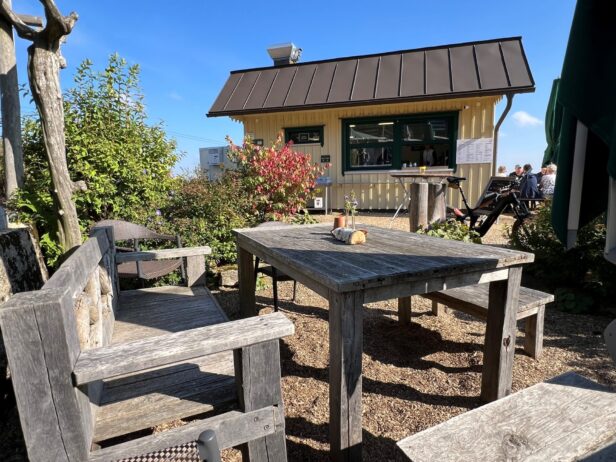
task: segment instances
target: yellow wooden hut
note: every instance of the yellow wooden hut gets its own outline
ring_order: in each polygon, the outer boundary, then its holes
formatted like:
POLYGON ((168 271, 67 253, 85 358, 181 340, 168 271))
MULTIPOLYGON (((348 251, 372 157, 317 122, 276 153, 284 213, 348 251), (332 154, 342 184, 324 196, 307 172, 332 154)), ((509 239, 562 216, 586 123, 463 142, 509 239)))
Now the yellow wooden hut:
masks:
MULTIPOLYGON (((272 67, 233 71, 210 110, 207 117, 228 116, 243 123, 245 135, 269 145, 282 131, 287 141, 292 140, 296 150, 311 154, 314 161, 332 164, 327 173, 332 181, 332 207, 343 208, 345 194, 355 190, 362 209, 395 209, 401 202, 404 191, 390 175, 391 170, 411 169, 426 165, 428 169, 454 168, 456 175, 468 177, 466 188, 471 204, 478 198, 494 171, 498 128, 509 109, 514 94, 534 91, 534 81, 519 37, 483 41, 310 62, 297 63, 298 51, 292 44, 269 49, 275 63, 272 67), (505 95, 508 103, 495 128, 495 106, 505 95)), ((457 197, 451 197, 448 203, 457 203, 457 197)))

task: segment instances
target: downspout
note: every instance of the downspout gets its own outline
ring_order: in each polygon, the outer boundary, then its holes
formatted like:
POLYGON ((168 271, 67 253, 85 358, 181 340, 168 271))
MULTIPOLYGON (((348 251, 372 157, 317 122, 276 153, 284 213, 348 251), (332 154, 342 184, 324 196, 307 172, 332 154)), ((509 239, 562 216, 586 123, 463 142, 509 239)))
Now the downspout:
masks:
POLYGON ((492 171, 491 175, 494 176, 496 175, 497 165, 497 155, 498 139, 498 135, 500 127, 504 121, 511 108, 514 95, 513 93, 507 93, 506 95, 507 101, 506 106, 497 123, 494 130, 493 143, 493 152, 492 171))

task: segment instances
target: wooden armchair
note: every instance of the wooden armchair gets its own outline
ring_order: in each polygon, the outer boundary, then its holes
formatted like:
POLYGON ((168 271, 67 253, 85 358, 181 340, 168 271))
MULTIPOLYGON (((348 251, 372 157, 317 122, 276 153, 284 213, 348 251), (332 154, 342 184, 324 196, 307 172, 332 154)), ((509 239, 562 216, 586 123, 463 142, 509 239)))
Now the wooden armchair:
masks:
POLYGON ((0 308, 0 321, 26 446, 30 461, 111 461, 144 454, 193 441, 205 430, 214 430, 220 448, 241 445, 245 456, 254 461, 286 461, 284 418, 280 381, 279 339, 294 332, 293 324, 280 313, 229 322, 221 308, 203 284, 208 247, 172 249, 116 254, 112 227, 94 229, 91 237, 66 260, 41 290, 17 294, 0 308), (116 267, 121 255, 121 262, 187 258, 189 287, 160 287, 119 292, 116 267), (164 423, 188 417, 195 419, 183 426, 144 436, 142 431, 164 423))

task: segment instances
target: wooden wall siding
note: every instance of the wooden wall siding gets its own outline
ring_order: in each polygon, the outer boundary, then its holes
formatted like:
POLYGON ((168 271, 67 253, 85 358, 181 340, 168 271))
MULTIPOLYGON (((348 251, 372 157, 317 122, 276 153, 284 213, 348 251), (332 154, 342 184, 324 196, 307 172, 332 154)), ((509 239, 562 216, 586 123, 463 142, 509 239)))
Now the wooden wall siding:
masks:
MULTIPOLYGON (((361 209, 396 209, 403 197, 402 187, 386 173, 347 173, 342 176, 342 139, 341 120, 346 118, 421 113, 442 112, 459 110, 458 139, 492 137, 494 126, 494 107, 501 97, 479 97, 481 98, 438 100, 421 102, 301 111, 293 111, 276 113, 236 116, 244 125, 244 131, 259 139, 263 139, 266 145, 270 144, 285 127, 324 125, 324 147, 319 144, 297 146, 297 150, 310 154, 315 162, 320 162, 320 155, 330 155, 332 165, 328 173, 333 178, 332 195, 332 208, 339 209, 343 207, 344 195, 354 190, 359 197, 361 209)), ((477 200, 490 176, 491 164, 461 164, 455 174, 469 178, 464 187, 471 205, 477 200)), ((458 192, 449 189, 447 203, 458 207, 462 205, 458 192)))

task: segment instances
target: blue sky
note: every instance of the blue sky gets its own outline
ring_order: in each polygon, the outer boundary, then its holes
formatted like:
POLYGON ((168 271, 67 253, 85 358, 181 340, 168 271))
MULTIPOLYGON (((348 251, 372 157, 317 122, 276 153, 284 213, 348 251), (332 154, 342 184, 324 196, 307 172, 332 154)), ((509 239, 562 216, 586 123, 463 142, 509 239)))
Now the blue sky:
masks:
MULTIPOLYGON (((307 61, 521 35, 536 84, 536 93, 516 95, 511 112, 502 127, 499 142, 499 163, 511 169, 515 163, 532 163, 536 168, 541 161, 545 144, 543 120, 552 82, 560 73, 575 4, 574 0, 465 1, 444 0, 433 2, 411 0, 384 2, 365 1, 255 2, 242 1, 212 2, 186 0, 179 2, 156 0, 119 1, 115 0, 95 1, 57 0, 57 4, 65 15, 74 10, 81 16, 62 51, 69 65, 61 74, 63 88, 71 87, 74 70, 81 61, 89 57, 99 69, 103 67, 109 55, 116 52, 130 62, 141 65, 141 82, 146 99, 147 111, 152 121, 163 121, 170 136, 176 139, 180 150, 185 152, 177 170, 190 169, 198 164, 198 147, 225 145, 226 134, 238 141, 242 137, 242 126, 228 118, 207 119, 205 115, 232 70, 271 65, 266 49, 269 45, 292 41, 303 50, 301 61, 307 61)), ((44 15, 40 3, 35 0, 12 0, 17 13, 44 15)), ((17 38, 20 82, 26 82, 26 42, 17 38)), ((502 103, 497 106, 496 120, 504 107, 502 103)), ((22 112, 33 112, 25 101, 22 112)))

